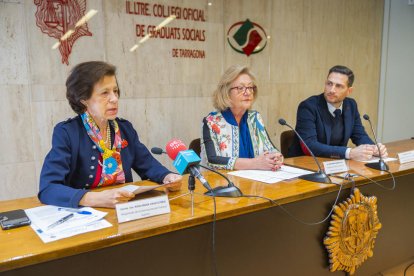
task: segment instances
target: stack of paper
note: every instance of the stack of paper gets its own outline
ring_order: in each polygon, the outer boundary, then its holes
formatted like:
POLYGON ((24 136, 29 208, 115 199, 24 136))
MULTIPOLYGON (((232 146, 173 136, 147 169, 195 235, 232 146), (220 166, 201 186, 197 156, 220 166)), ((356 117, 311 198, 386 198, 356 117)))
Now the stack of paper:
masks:
POLYGON ((64 208, 56 206, 47 205, 24 210, 32 222, 31 227, 45 243, 61 239, 79 234, 97 230, 112 226, 109 222, 102 218, 108 213, 99 211, 89 207, 79 208, 81 209, 64 208))
POLYGON ((310 171, 289 166, 283 165, 280 170, 275 171, 253 170, 241 170, 230 172, 228 174, 240 177, 271 184, 276 183, 280 181, 286 180, 298 177, 302 175, 314 173, 310 171))
POLYGON ((162 187, 168 184, 169 183, 167 183, 159 185, 143 186, 134 185, 132 184, 121 187, 121 189, 131 192, 137 195, 138 194, 144 193, 148 191, 154 190, 158 188, 162 187))

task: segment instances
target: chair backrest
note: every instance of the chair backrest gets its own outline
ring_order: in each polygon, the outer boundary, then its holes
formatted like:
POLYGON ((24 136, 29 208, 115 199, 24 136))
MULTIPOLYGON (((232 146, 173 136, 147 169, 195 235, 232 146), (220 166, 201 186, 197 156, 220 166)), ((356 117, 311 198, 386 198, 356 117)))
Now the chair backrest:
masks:
POLYGON ((287 157, 289 147, 290 147, 292 143, 295 136, 295 132, 292 130, 289 130, 282 132, 280 138, 280 142, 281 152, 285 158, 286 157, 287 157))
POLYGON ((196 152, 198 156, 200 156, 201 150, 201 139, 199 138, 192 140, 189 146, 189 149, 195 150, 193 151, 196 152))

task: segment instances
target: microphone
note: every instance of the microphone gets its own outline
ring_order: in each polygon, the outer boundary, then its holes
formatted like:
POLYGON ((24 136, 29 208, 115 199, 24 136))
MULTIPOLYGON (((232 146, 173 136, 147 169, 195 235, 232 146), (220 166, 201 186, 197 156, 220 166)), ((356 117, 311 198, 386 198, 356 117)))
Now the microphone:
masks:
POLYGON ((364 113, 363 118, 369 122, 374 138, 378 151, 379 155, 379 159, 378 163, 367 163, 364 165, 370 168, 382 171, 388 171, 389 169, 388 165, 385 163, 382 157, 381 153, 376 136, 372 124, 368 115, 364 113))
POLYGON ((165 153, 167 152, 163 151, 163 149, 157 147, 153 147, 152 149, 151 147, 151 151, 153 154, 160 155, 164 153, 165 153))
MULTIPOLYGON (((243 195, 239 188, 235 186, 230 181, 228 186, 219 186, 212 189, 207 181, 200 172, 198 167, 201 160, 199 156, 192 150, 188 150, 184 143, 177 139, 173 139, 168 142, 166 146, 166 152, 172 160, 174 160, 173 165, 181 175, 188 172, 199 180, 208 191, 204 194, 209 196, 230 197, 238 197, 243 195)), ((219 172, 212 170, 212 171, 221 175, 219 172)), ((156 154, 166 153, 165 152, 156 153, 156 154)))
POLYGON ((208 182, 203 176, 200 172, 197 167, 201 160, 199 156, 192 150, 188 150, 182 141, 177 139, 172 139, 167 143, 166 148, 166 152, 173 161, 173 165, 176 169, 178 173, 182 175, 186 173, 190 173, 193 176, 197 178, 208 191, 212 190, 208 182))
POLYGON ((297 136, 309 152, 313 158, 318 167, 318 172, 310 174, 300 176, 297 178, 301 179, 314 182, 323 183, 332 183, 329 177, 324 171, 321 167, 320 164, 317 159, 313 153, 296 130, 291 126, 282 118, 281 117, 278 121, 280 125, 289 127, 289 128, 293 130, 297 136))

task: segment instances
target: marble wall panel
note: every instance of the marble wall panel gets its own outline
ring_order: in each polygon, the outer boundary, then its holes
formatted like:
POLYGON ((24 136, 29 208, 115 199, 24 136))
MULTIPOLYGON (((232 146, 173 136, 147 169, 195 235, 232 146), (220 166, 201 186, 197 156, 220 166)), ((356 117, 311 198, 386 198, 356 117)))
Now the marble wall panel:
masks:
MULTIPOLYGON (((67 101, 63 101, 35 102, 32 103, 32 108, 31 117, 33 129, 33 142, 34 160, 38 163, 42 165, 44 158, 51 148, 51 145, 53 130, 56 124, 63 121, 67 120, 69 118, 76 116, 76 115, 71 109, 67 101)), ((37 169, 37 174, 40 172, 37 169)))
POLYGON ((356 82, 354 86, 353 93, 352 91, 351 97, 355 99, 358 104, 358 108, 362 117, 365 113, 369 115, 372 120, 373 125, 376 126, 377 119, 378 103, 378 95, 373 93, 373 92, 378 90, 378 83, 370 83, 368 82, 360 83, 356 82))
POLYGON ((274 142, 279 148, 280 144, 280 136, 283 131, 289 130, 289 127, 281 126, 278 122, 279 118, 283 118, 294 128, 296 124, 296 114, 299 103, 307 98, 312 95, 319 94, 314 92, 314 85, 310 84, 278 84, 277 86, 273 87, 272 94, 268 102, 268 106, 269 112, 272 115, 268 117, 268 131, 270 136, 274 137, 274 142))
POLYGON ((103 40, 103 15, 101 5, 101 1, 97 0, 87 1, 86 12, 93 8, 99 11, 88 23, 88 28, 93 36, 83 36, 77 39, 73 46, 72 51, 69 57, 69 65, 63 64, 61 54, 58 49, 53 50, 52 47, 57 41, 57 39, 49 36, 41 31, 41 30, 36 24, 36 20, 35 15, 37 8, 33 1, 24 1, 27 35, 27 44, 31 83, 36 84, 49 84, 60 85, 65 83, 68 74, 71 68, 78 63, 90 60, 100 60, 104 59, 104 52, 105 46, 103 40))
POLYGON ((0 200, 7 200, 32 196, 36 196, 38 189, 38 184, 37 180, 35 176, 35 166, 34 162, 22 162, 20 163, 0 165, 0 173, 3 177, 2 178, 2 183, 0 186, 0 200))
POLYGON ((25 26, 25 20, 23 4, 15 3, 7 3, 1 2, 0 7, 0 84, 28 84, 28 78, 27 56, 26 52, 27 50, 25 26))
POLYGON ((305 28, 305 15, 307 14, 308 8, 306 4, 307 0, 282 0, 278 1, 272 1, 271 10, 271 24, 272 30, 279 31, 281 30, 286 31, 299 32, 303 32, 305 28))
POLYGON ((377 33, 382 31, 382 21, 383 17, 377 15, 382 15, 384 7, 384 1, 364 1, 352 0, 345 2, 346 7, 343 11, 345 19, 352 18, 352 20, 347 20, 347 24, 344 26, 344 30, 348 33, 352 33, 353 36, 374 37, 377 33), (357 28, 353 27, 357 26, 357 28))
POLYGON ((27 85, 0 85, 0 95, 1 101, 0 116, 2 120, 0 124, 0 132, 2 136, 2 147, 0 155, 0 164, 16 163, 33 161, 33 135, 31 123, 31 115, 30 96, 27 85))
POLYGON ((278 31, 274 33, 271 33, 272 37, 272 42, 269 47, 272 54, 269 69, 271 73, 271 82, 282 83, 303 83, 309 81, 309 73, 311 70, 311 58, 310 60, 312 46, 310 45, 311 37, 311 33, 301 32, 278 31))
MULTIPOLYGON (((342 1, 320 0, 315 1, 304 1, 303 12, 304 27, 304 31, 316 34, 333 34, 342 33, 348 28, 348 24, 353 20, 349 17, 345 17, 345 10, 349 8, 348 4, 351 5, 350 1, 342 1)), ((300 20, 300 14, 297 15, 298 20, 300 20)), ((299 12, 302 14, 302 11, 299 12)))
POLYGON ((62 84, 49 85, 51 84, 37 84, 31 85, 30 94, 31 92, 31 101, 33 102, 58 101, 66 101, 66 89, 65 82, 60 83, 62 84))
POLYGON ((146 99, 121 99, 119 102, 119 112, 118 116, 127 120, 130 121, 138 133, 141 142, 147 145, 148 143, 148 132, 147 125, 146 121, 149 119, 147 115, 146 104, 146 99))
MULTIPOLYGON (((308 77, 308 81, 320 82, 322 86, 330 68, 335 65, 340 64, 352 67, 352 64, 346 53, 347 52, 346 47, 336 47, 332 45, 344 45, 343 37, 339 34, 317 33, 311 33, 310 37, 310 41, 308 45, 309 49, 309 57, 310 69, 308 77)), ((321 85, 321 90, 323 88, 321 85)))

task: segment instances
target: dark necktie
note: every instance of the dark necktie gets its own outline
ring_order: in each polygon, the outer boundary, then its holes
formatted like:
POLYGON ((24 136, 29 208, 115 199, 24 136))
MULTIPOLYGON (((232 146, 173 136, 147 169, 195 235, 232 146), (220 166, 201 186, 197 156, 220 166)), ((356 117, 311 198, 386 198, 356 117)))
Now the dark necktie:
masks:
POLYGON ((341 113, 342 113, 340 109, 336 109, 334 112, 335 117, 335 121, 339 120, 341 117, 341 113))
POLYGON ((334 112, 335 116, 333 119, 333 124, 331 136, 331 140, 330 144, 336 146, 342 146, 343 142, 344 130, 344 123, 341 114, 342 113, 340 109, 336 109, 334 112))

